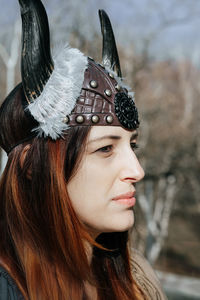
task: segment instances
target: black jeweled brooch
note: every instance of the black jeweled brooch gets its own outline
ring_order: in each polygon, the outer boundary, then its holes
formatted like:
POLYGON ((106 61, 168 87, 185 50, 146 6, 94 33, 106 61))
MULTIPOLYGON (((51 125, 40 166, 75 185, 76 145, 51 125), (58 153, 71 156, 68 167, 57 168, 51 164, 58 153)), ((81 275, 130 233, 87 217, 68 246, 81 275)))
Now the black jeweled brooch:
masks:
POLYGON ((119 121, 122 125, 124 127, 128 129, 135 129, 139 127, 138 112, 134 102, 133 99, 126 94, 122 92, 120 92, 115 95, 114 105, 115 103, 115 112, 117 116, 119 121))

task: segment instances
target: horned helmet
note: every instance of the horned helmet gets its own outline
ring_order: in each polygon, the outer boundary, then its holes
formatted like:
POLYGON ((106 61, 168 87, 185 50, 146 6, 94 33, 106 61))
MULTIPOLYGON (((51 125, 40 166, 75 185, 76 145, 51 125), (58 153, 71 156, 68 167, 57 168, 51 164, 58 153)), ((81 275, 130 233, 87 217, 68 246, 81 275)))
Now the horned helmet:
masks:
POLYGON ((134 95, 124 83, 122 76, 118 54, 112 27, 108 16, 104 10, 99 10, 99 15, 103 40, 102 55, 102 60, 101 64, 95 62, 91 57, 87 57, 77 49, 73 49, 66 45, 52 58, 50 46, 50 40, 48 20, 44 6, 40 0, 19 0, 21 10, 22 24, 22 37, 21 70, 22 83, 17 86, 4 101, 0 109, 0 126, 1 130, 0 139, 0 144, 8 154, 16 145, 37 136, 43 138, 50 138, 54 140, 64 137, 66 130, 73 126, 120 126, 128 130, 136 129, 139 125, 137 109, 134 100, 134 95), (4 131, 4 125, 9 117, 11 125, 10 131, 15 131, 15 135, 9 135, 9 130, 4 131), (17 109, 21 110, 22 117, 16 120, 15 113, 17 109), (19 127, 24 129, 18 131, 19 127))

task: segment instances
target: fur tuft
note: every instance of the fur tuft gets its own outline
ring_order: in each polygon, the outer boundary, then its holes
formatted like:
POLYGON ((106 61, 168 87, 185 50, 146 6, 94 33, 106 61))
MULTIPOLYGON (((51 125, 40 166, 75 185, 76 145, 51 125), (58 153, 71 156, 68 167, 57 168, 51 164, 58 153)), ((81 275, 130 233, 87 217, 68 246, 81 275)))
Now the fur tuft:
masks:
POLYGON ((68 129, 68 125, 63 122, 64 118, 71 113, 75 106, 76 101, 80 94, 84 78, 84 73, 88 63, 87 58, 77 49, 70 48, 66 45, 63 50, 54 58, 54 69, 52 74, 39 97, 27 106, 27 108, 40 125, 33 130, 38 131, 38 136, 43 136, 45 137, 50 136, 54 140, 62 136, 64 130, 68 129))
POLYGON ((107 67, 104 68, 110 73, 113 74, 114 77, 117 82, 122 88, 126 88, 128 90, 128 94, 132 97, 133 101, 135 101, 134 97, 134 93, 135 92, 131 91, 131 88, 123 82, 123 79, 125 78, 121 78, 116 75, 115 71, 114 71, 107 67))

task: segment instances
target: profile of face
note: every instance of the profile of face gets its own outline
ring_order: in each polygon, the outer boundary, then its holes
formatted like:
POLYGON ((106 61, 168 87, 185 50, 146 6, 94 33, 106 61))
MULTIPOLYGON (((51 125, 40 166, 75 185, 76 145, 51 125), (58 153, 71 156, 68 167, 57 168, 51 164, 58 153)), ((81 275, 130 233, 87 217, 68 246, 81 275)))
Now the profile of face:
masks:
POLYGON ((95 237, 104 232, 118 232, 125 231, 131 228, 134 222, 133 206, 135 205, 135 183, 141 180, 144 176, 144 172, 136 156, 134 151, 136 147, 137 131, 129 131, 117 126, 93 126, 90 131, 87 139, 85 151, 83 154, 80 164, 75 174, 69 182, 67 187, 70 199, 75 211, 90 233, 95 237))

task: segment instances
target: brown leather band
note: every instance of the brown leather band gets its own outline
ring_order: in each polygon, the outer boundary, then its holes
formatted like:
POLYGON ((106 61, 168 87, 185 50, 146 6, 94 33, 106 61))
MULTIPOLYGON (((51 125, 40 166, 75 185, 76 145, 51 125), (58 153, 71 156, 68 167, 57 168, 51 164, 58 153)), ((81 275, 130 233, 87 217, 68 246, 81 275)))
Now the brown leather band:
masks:
POLYGON ((68 116, 66 116, 65 122, 71 126, 83 126, 94 125, 103 126, 107 125, 118 126, 122 126, 116 114, 115 109, 115 97, 117 93, 121 92, 128 96, 128 92, 126 88, 120 87, 118 83, 112 74, 107 71, 103 66, 97 64, 92 60, 88 58, 88 67, 85 72, 83 86, 75 107, 71 114, 68 116))

